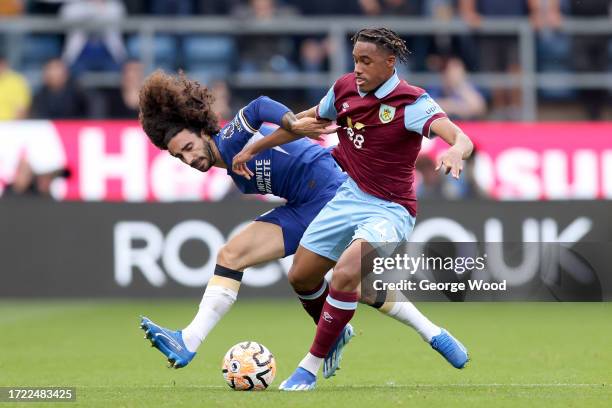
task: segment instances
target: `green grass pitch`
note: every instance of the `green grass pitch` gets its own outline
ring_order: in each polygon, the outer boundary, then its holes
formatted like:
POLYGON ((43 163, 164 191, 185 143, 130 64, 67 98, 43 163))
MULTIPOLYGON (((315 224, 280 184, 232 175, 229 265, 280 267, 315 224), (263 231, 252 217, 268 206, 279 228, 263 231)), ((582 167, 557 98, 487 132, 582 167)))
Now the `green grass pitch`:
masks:
POLYGON ((612 303, 423 303, 418 306, 435 322, 447 328, 470 349, 472 360, 467 370, 456 370, 449 365, 411 330, 367 307, 360 306, 353 321, 358 334, 347 349, 338 375, 330 380, 319 379, 318 388, 310 393, 280 393, 277 386, 295 367, 310 345, 315 328, 296 301, 274 301, 240 300, 209 337, 190 366, 179 370, 167 369, 162 355, 149 346, 138 326, 138 316, 143 313, 162 325, 181 327, 190 321, 199 299, 186 301, 0 301, 0 386, 77 386, 77 403, 40 403, 35 406, 134 407, 210 407, 214 406, 265 407, 453 407, 458 406, 481 407, 608 407, 612 406, 612 303), (220 372, 221 358, 230 346, 242 340, 254 340, 265 344, 276 356, 278 367, 277 378, 269 389, 262 392, 236 392, 226 387, 220 372))

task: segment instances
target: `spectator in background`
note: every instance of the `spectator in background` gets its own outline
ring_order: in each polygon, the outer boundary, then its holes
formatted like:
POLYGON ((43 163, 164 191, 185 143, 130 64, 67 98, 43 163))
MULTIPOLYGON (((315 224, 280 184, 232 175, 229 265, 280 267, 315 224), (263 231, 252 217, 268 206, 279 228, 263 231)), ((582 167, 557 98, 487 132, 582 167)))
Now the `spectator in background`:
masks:
POLYGON ((469 158, 465 161, 463 170, 459 180, 444 177, 442 172, 435 170, 436 164, 430 156, 423 154, 418 157, 416 163, 416 167, 418 174, 417 196, 419 200, 454 200, 477 199, 487 199, 488 195, 477 183, 475 177, 475 163, 476 157, 475 150, 469 158))
MULTIPOLYGON (((326 72, 327 67, 327 62, 329 50, 329 43, 326 39, 322 40, 312 38, 308 38, 301 43, 300 50, 300 67, 302 72, 314 74, 326 72)), ((311 106, 316 105, 325 94, 326 90, 325 88, 319 89, 311 87, 305 90, 305 95, 308 105, 311 106)))
POLYGON ((138 61, 127 61, 122 68, 121 83, 120 88, 111 90, 106 95, 106 112, 105 116, 110 119, 138 119, 138 95, 142 84, 144 80, 144 66, 138 61))
POLYGON ((341 1, 319 0, 288 0, 284 3, 290 4, 299 10, 302 14, 310 16, 315 15, 358 15, 362 13, 361 8, 359 4, 359 0, 341 1))
POLYGON ((531 13, 531 23, 534 29, 538 30, 549 29, 557 29, 561 26, 562 22, 561 2, 565 0, 531 0, 533 3, 533 13, 531 13))
MULTIPOLYGON (((539 8, 539 12, 534 14, 532 21, 533 26, 537 31, 536 53, 537 57, 537 71, 543 73, 562 73, 569 74, 571 70, 571 48, 570 37, 567 33, 560 30, 562 22, 562 12, 561 4, 563 1, 564 11, 567 11, 567 1, 563 0, 538 0, 539 8)), ((574 90, 567 84, 566 88, 546 88, 539 90, 539 96, 543 99, 551 100, 568 99, 575 99, 574 90)))
POLYGON ((466 120, 475 119, 483 116, 486 111, 486 103, 484 98, 472 83, 468 79, 464 64, 460 59, 454 57, 448 59, 445 63, 443 68, 441 81, 442 87, 438 90, 433 90, 429 93, 438 103, 451 119, 466 120))
POLYGON ((5 56, 0 51, 0 120, 13 120, 24 119, 27 115, 31 100, 31 94, 29 86, 25 78, 20 74, 11 69, 5 56))
POLYGON ((441 174, 435 170, 436 165, 430 157, 426 155, 420 155, 417 159, 415 166, 420 176, 417 188, 417 196, 419 200, 440 200, 446 198, 443 191, 443 178, 441 174))
POLYGON ((26 157, 22 157, 19 161, 11 184, 7 185, 2 197, 34 196, 51 198, 51 187, 54 180, 59 177, 65 178, 69 176, 69 171, 64 168, 45 172, 40 174, 36 173, 28 161, 26 157))
MULTIPOLYGON (((427 53, 427 70, 435 72, 441 68, 435 63, 441 61, 441 58, 447 58, 453 55, 461 55, 461 58, 468 71, 473 71, 477 70, 477 47, 471 35, 441 33, 437 33, 432 37, 430 48, 427 53)), ((457 18, 455 6, 456 0, 424 0, 423 7, 424 16, 439 24, 448 24, 457 18)))
POLYGON ((423 0, 359 0, 360 7, 365 15, 372 16, 383 15, 392 16, 407 15, 418 16, 423 14, 423 0))
MULTIPOLYGON (((391 16, 421 17, 424 11, 423 6, 423 0, 358 0, 363 15, 368 17, 391 16)), ((430 36, 416 35, 412 35, 405 39, 408 47, 411 52, 411 57, 409 61, 410 66, 398 65, 399 70, 407 69, 410 71, 424 71, 426 68, 426 58, 431 41, 430 36)), ((410 75, 407 72, 400 72, 404 76, 410 75)))
POLYGON ((451 180, 445 177, 443 178, 444 182, 443 190, 445 198, 449 200, 483 199, 489 199, 490 197, 486 191, 482 189, 476 180, 476 170, 477 150, 475 149, 470 157, 464 161, 464 167, 460 179, 456 180, 455 179, 451 180))
MULTIPOLYGON (((595 71, 604 72, 608 69, 608 47, 611 38, 609 34, 594 34, 592 35, 575 35, 572 39, 572 58, 574 70, 579 73, 595 71)), ((609 18, 612 7, 612 0, 570 0, 570 8, 569 13, 572 17, 583 18, 609 18)), ((581 103, 584 107, 590 120, 599 120, 602 118, 603 110, 606 104, 607 93, 605 89, 583 89, 579 91, 579 98, 581 103)))
POLYGON ((126 11, 123 3, 118 0, 82 0, 65 3, 60 10, 60 18, 68 22, 92 21, 100 25, 100 31, 89 32, 83 29, 77 28, 70 31, 67 37, 64 53, 64 59, 75 74, 87 71, 114 71, 119 70, 121 64, 126 58, 127 54, 121 33, 115 26, 117 22, 126 16, 126 11))
POLYGON ((270 20, 277 17, 294 16, 298 13, 294 8, 283 4, 279 5, 277 0, 248 0, 242 4, 237 4, 232 12, 236 17, 244 19, 245 18, 254 18, 257 20, 270 20))
MULTIPOLYGON (((453 0, 425 0, 423 6, 423 15, 437 22, 444 23, 449 23, 456 16, 453 7, 453 0)), ((452 40, 450 34, 439 34, 434 37, 433 41, 438 54, 449 55, 452 51, 452 40)))
POLYGON ((68 69, 64 62, 60 59, 54 59, 47 62, 43 70, 43 83, 41 89, 34 95, 30 117, 38 119, 59 119, 82 118, 89 116, 87 108, 88 102, 85 94, 70 77, 68 69))
MULTIPOLYGON (((477 29, 481 24, 483 18, 505 18, 530 16, 532 21, 538 21, 539 0, 459 0, 459 8, 461 16, 470 27, 477 29)), ((488 72, 517 74, 521 71, 519 62, 518 49, 518 39, 513 36, 491 35, 480 36, 478 43, 479 55, 479 67, 481 71, 488 72)), ((520 88, 506 89, 492 89, 492 100, 493 116, 499 119, 518 119, 521 102, 520 88)))
MULTIPOLYGON (((290 37, 279 35, 252 35, 245 41, 240 42, 240 71, 244 73, 261 72, 287 73, 296 71, 296 66, 290 58, 294 48, 294 40, 290 37)), ((250 22, 265 22, 272 23, 275 18, 292 16, 296 14, 294 9, 286 6, 278 6, 275 0, 249 0, 247 5, 240 5, 234 8, 232 13, 234 17, 250 22)))

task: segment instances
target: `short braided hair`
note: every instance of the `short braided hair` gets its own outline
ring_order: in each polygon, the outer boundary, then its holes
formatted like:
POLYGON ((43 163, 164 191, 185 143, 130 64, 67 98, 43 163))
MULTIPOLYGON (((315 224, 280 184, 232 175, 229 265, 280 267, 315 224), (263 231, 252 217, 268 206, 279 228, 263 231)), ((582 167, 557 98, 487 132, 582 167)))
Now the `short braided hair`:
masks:
POLYGON ((397 57, 402 63, 408 63, 408 57, 410 53, 406 45, 406 42, 393 31, 383 27, 379 27, 377 28, 368 28, 358 31, 351 39, 354 45, 358 41, 370 42, 379 45, 397 57))

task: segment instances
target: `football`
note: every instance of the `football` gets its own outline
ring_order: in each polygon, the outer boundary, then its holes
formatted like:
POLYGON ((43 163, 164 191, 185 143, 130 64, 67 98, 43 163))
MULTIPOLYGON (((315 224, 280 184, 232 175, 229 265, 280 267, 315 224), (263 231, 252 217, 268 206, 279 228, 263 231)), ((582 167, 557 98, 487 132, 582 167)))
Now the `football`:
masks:
POLYGON ((266 347, 259 343, 252 341, 245 341, 232 346, 227 352, 223 360, 222 369, 223 376, 229 387, 235 390, 245 391, 258 390, 264 390, 273 382, 276 372, 276 363, 273 355, 266 347))

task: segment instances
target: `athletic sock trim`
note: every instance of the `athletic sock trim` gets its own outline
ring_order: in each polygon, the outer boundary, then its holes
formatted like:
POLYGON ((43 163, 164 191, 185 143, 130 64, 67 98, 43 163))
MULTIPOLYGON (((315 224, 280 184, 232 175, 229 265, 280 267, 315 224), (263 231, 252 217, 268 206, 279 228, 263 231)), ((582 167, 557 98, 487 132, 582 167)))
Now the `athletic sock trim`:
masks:
POLYGON ((342 301, 335 299, 329 295, 328 295, 326 299, 326 302, 332 306, 343 310, 355 310, 357 307, 357 302, 350 302, 342 301))
POLYGON ((320 288, 313 293, 305 292, 296 292, 298 296, 300 299, 309 300, 313 300, 318 298, 324 293, 327 288, 327 282, 324 278, 320 287, 320 288))
POLYGON ((241 282, 243 276, 242 272, 238 271, 216 264, 214 272, 214 276, 215 275, 235 280, 239 282, 241 282))

